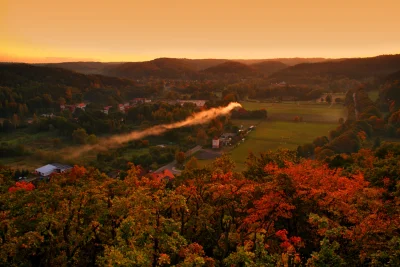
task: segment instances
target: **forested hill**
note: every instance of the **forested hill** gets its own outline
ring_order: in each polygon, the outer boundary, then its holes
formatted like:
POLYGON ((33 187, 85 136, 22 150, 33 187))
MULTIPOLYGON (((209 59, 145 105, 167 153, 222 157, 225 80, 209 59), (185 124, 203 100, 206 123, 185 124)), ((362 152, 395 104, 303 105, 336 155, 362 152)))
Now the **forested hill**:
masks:
POLYGON ((270 79, 277 81, 286 81, 290 83, 308 83, 315 82, 318 80, 330 79, 334 78, 345 77, 353 79, 362 79, 371 77, 382 78, 390 74, 400 70, 400 55, 385 55, 381 56, 366 58, 356 58, 339 60, 316 63, 305 63, 296 65, 277 72, 271 75, 270 79))
POLYGON ((0 86, 21 86, 34 83, 55 84, 82 88, 91 87, 102 87, 115 86, 117 87, 132 86, 136 83, 127 79, 122 79, 114 77, 109 77, 101 75, 87 75, 64 69, 51 67, 28 65, 30 64, 4 64, 0 64, 0 86))
POLYGON ((275 72, 279 71, 288 67, 289 66, 279 61, 263 61, 261 62, 256 63, 249 65, 253 68, 258 72, 263 74, 265 75, 269 75, 275 72))
POLYGON ((233 61, 228 61, 221 64, 205 69, 203 72, 204 73, 212 75, 231 75, 231 74, 243 76, 251 76, 257 74, 256 70, 252 67, 242 63, 233 61))
POLYGON ((133 62, 120 64, 116 66, 107 69, 106 74, 108 75, 127 78, 134 79, 140 79, 149 77, 162 78, 174 79, 189 78, 196 78, 197 72, 191 64, 186 61, 178 59, 168 58, 160 58, 151 61, 141 62, 133 62))
POLYGON ((178 71, 174 71, 175 68, 189 70, 189 72, 198 71, 226 62, 226 59, 186 59, 164 58, 160 58, 149 61, 139 62, 120 62, 122 63, 114 62, 109 63, 97 62, 69 62, 45 64, 46 66, 63 68, 86 74, 99 74, 119 76, 124 76, 132 78, 142 78, 148 76, 160 76, 160 78, 164 77, 178 76, 182 73, 178 71))
POLYGON ((200 76, 201 77, 208 73, 218 72, 219 74, 234 73, 243 74, 243 70, 245 75, 257 73, 267 75, 293 65, 306 62, 309 63, 325 61, 327 59, 317 58, 304 58, 260 59, 255 60, 247 59, 234 60, 222 59, 198 59, 176 58, 158 58, 153 60, 141 62, 114 62, 109 63, 97 62, 69 62, 45 64, 45 66, 62 68, 86 74, 99 74, 118 77, 123 77, 131 79, 139 79, 152 77, 155 78, 164 78, 175 79, 188 78, 196 79, 200 76), (235 67, 242 66, 240 71, 235 67))
POLYGON ((398 71, 397 71, 388 75, 386 78, 386 81, 396 81, 396 80, 400 81, 400 70, 398 71))
POLYGON ((106 73, 108 68, 111 68, 120 64, 122 63, 114 63, 92 62, 63 62, 61 63, 37 64, 38 65, 61 68, 85 74, 102 74, 106 73))
POLYGON ((29 102, 35 100, 39 103, 45 94, 50 95, 53 101, 57 101, 61 97, 66 98, 66 93, 68 90, 71 99, 66 99, 68 103, 84 101, 91 101, 106 104, 120 103, 125 98, 146 96, 151 93, 150 89, 137 86, 135 82, 130 80, 100 75, 87 75, 59 68, 41 66, 37 66, 26 64, 0 64, 0 88, 2 92, 8 92, 2 96, 2 100, 6 100, 20 104, 27 103, 29 108, 29 102))

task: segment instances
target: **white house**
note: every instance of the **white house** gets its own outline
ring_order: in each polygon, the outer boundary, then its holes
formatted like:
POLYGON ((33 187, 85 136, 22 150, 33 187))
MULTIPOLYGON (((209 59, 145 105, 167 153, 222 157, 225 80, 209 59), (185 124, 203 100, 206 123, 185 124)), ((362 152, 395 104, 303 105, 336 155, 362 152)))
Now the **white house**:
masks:
POLYGON ((213 149, 217 149, 220 148, 220 140, 218 138, 214 138, 212 141, 212 147, 213 149))
POLYGON ((72 167, 68 165, 64 165, 57 163, 51 163, 53 164, 48 164, 41 167, 35 170, 35 172, 41 176, 48 176, 53 173, 64 173, 72 169, 72 167))
POLYGON ((113 107, 111 106, 107 106, 103 108, 102 112, 106 114, 110 113, 109 112, 109 109, 113 107))

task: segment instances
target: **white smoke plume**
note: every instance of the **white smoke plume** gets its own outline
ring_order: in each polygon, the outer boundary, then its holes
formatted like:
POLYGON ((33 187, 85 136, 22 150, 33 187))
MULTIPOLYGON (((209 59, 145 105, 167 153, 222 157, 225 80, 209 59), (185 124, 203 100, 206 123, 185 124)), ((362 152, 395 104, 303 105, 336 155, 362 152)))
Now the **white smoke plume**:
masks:
POLYGON ((219 116, 227 114, 235 108, 240 107, 242 105, 236 102, 231 102, 230 104, 224 107, 212 108, 208 110, 196 113, 182 121, 177 122, 168 124, 157 125, 141 131, 133 131, 129 133, 125 134, 115 135, 107 138, 103 138, 99 140, 98 144, 94 145, 86 145, 71 152, 65 152, 69 154, 65 157, 69 158, 75 158, 86 152, 93 150, 107 150, 110 148, 116 147, 124 143, 135 140, 141 139, 147 136, 155 136, 160 135, 170 130, 183 127, 202 124, 206 123, 219 116))

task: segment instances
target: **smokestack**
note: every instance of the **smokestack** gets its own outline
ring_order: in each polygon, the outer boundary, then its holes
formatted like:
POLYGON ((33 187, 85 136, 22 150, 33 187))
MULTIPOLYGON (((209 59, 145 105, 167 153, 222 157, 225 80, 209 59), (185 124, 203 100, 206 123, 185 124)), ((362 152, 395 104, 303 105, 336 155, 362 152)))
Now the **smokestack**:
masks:
POLYGON ((212 108, 208 110, 196 113, 182 121, 176 122, 175 123, 158 125, 154 126, 142 131, 134 131, 127 134, 115 135, 108 138, 100 139, 98 144, 94 145, 86 145, 72 152, 65 152, 70 155, 66 158, 74 158, 79 156, 83 153, 93 150, 102 150, 104 151, 130 141, 141 139, 147 136, 155 136, 160 135, 170 130, 183 127, 202 124, 206 123, 219 116, 228 114, 232 110, 242 105, 236 102, 232 102, 225 107, 212 108))

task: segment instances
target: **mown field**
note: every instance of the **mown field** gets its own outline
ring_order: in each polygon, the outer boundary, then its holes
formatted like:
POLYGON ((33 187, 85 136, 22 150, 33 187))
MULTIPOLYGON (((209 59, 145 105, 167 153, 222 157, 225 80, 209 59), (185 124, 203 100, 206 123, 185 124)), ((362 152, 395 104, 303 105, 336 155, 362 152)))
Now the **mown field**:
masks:
MULTIPOLYGON (((237 165, 237 170, 245 170, 245 161, 250 151, 256 154, 271 150, 276 150, 280 148, 296 149, 298 145, 311 142, 318 136, 328 135, 329 131, 336 128, 338 124, 332 123, 313 123, 306 122, 300 123, 280 121, 268 121, 246 120, 236 120, 233 122, 237 125, 242 125, 245 127, 252 125, 257 125, 255 130, 248 134, 244 142, 241 142, 236 148, 228 148, 223 150, 230 155, 237 165)), ((199 160, 200 164, 203 166, 210 164, 213 160, 199 160)))
POLYGON ((338 122, 339 118, 346 118, 346 110, 342 104, 335 104, 331 105, 326 103, 318 103, 302 101, 296 102, 267 103, 259 102, 249 102, 245 101, 240 103, 246 110, 266 109, 268 113, 268 117, 270 120, 285 121, 291 121, 296 116, 303 117, 303 120, 309 122, 329 122, 334 123, 338 122))
MULTIPOLYGON (((240 102, 246 110, 253 110, 265 108, 268 113, 268 119, 264 121, 254 120, 233 120, 233 123, 238 126, 242 125, 246 128, 252 125, 257 125, 256 129, 247 136, 244 141, 234 148, 225 148, 224 151, 230 155, 237 164, 237 169, 242 171, 245 167, 245 162, 249 152, 258 153, 281 148, 296 149, 298 145, 311 142, 318 136, 328 135, 329 131, 337 127, 339 118, 346 118, 346 110, 342 104, 334 104, 307 102, 301 102, 264 103, 260 102, 240 102), (304 122, 295 123, 293 120, 297 116, 302 117, 304 122)), ((210 164, 213 160, 200 160, 200 164, 203 166, 210 164)))
MULTIPOLYGON (((317 136, 328 135, 329 131, 336 128, 337 124, 333 123, 314 123, 305 122, 301 123, 278 121, 263 121, 257 125, 256 129, 249 134, 243 143, 229 152, 231 156, 236 162, 238 165, 238 169, 243 169, 245 166, 245 161, 249 152, 258 153, 270 150, 276 150, 280 148, 296 149, 298 145, 310 142, 312 142, 317 136)), ((256 124, 257 120, 252 123, 256 124)), ((237 123, 245 123, 240 121, 237 123)))

